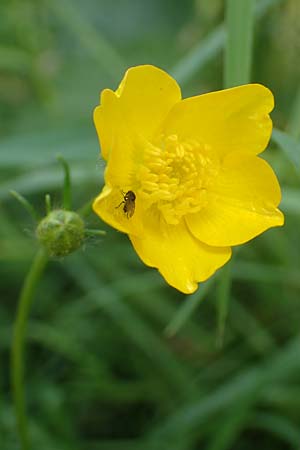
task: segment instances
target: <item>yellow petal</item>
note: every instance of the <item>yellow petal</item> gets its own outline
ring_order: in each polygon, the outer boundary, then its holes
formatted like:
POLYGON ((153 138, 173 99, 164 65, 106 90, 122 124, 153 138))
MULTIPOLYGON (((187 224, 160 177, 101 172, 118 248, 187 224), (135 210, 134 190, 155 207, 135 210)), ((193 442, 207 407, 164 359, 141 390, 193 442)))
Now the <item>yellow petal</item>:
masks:
POLYGON ((136 176, 144 150, 147 144, 131 135, 129 130, 126 128, 125 124, 120 124, 118 133, 115 134, 114 139, 114 149, 110 152, 105 171, 105 182, 108 184, 126 192, 128 189, 133 189, 133 185, 136 185, 136 176))
POLYGON ((198 213, 185 216, 189 228, 195 237, 210 245, 222 246, 237 245, 248 241, 269 228, 284 225, 284 216, 277 208, 281 198, 280 188, 276 177, 273 171, 266 161, 258 157, 243 153, 231 153, 223 160, 223 166, 207 194, 207 206, 198 213))
POLYGON ((179 87, 175 80, 162 70, 150 65, 144 65, 128 69, 119 87, 115 93, 108 89, 103 91, 101 97, 101 105, 96 108, 94 114, 94 121, 98 134, 104 159, 107 159, 113 147, 119 153, 123 153, 122 142, 123 134, 134 134, 150 141, 159 128, 172 106, 181 100, 181 92, 179 87), (118 142, 115 142, 116 135, 118 135, 118 142))
POLYGON ((103 159, 107 160, 111 149, 113 145, 115 137, 117 125, 121 121, 119 112, 117 108, 117 97, 114 92, 109 89, 106 89, 102 91, 100 99, 101 106, 97 106, 94 110, 94 114, 93 117, 98 136, 101 149, 101 152, 103 159))
POLYGON ((231 248, 224 248, 211 247, 202 243, 193 237, 184 223, 174 226, 168 226, 164 222, 157 220, 156 221, 149 217, 146 232, 143 237, 129 236, 136 251, 145 264, 158 269, 167 282, 172 286, 184 293, 189 294, 195 291, 198 287, 197 283, 208 279, 215 271, 226 263, 231 257, 231 248))
POLYGON ((98 216, 105 222, 120 231, 128 234, 141 235, 144 233, 143 220, 145 213, 143 209, 143 202, 137 197, 134 203, 134 209, 133 214, 131 217, 124 212, 124 193, 117 188, 113 188, 108 185, 105 185, 102 191, 93 203, 93 209, 98 216))
POLYGON ((205 144, 222 157, 223 155, 233 151, 243 151, 258 154, 265 149, 270 138, 272 127, 272 123, 268 114, 273 108, 274 103, 273 96, 270 90, 260 84, 250 84, 225 90, 210 93, 194 97, 188 98, 177 104, 172 109, 165 122, 164 129, 166 135, 176 134, 180 140, 185 141, 191 138, 196 139, 200 142, 205 144))

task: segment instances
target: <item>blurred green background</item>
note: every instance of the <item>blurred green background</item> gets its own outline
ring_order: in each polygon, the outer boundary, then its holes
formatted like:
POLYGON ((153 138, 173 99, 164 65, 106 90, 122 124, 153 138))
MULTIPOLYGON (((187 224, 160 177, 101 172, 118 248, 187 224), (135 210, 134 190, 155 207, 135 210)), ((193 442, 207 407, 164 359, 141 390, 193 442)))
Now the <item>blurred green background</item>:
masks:
MULTIPOLYGON (((40 282, 28 324, 25 387, 32 450, 253 450, 300 449, 300 184, 300 0, 257 0, 258 13, 255 22, 251 80, 267 85, 275 94, 276 108, 272 115, 277 131, 265 156, 271 162, 283 188, 282 208, 286 215, 286 226, 268 232, 240 248, 229 265, 190 296, 185 296, 168 286, 156 271, 144 266, 132 249, 127 237, 104 225, 92 212, 86 218, 87 226, 107 230, 107 236, 87 239, 83 248, 65 259, 51 262, 40 282)), ((223 87, 225 2, 218 0, 25 0, 0 0, 0 266, 1 288, 0 315, 0 450, 18 450, 19 446, 9 381, 9 365, 12 331, 20 288, 36 251, 35 224, 8 191, 13 188, 29 199, 43 217, 45 193, 50 193, 55 207, 61 206, 63 173, 55 157, 60 152, 68 161, 72 172, 74 209, 78 208, 97 195, 102 186, 104 165, 100 158, 98 142, 92 121, 92 112, 104 87, 116 88, 128 66, 146 63, 155 64, 170 72, 181 84, 185 97, 223 87)))

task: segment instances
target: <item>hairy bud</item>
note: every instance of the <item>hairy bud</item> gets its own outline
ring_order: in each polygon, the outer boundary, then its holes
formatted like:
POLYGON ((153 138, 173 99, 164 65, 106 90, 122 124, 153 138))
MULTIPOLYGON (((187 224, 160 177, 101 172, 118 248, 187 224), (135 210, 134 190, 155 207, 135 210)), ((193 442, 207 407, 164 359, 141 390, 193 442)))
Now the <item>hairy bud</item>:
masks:
POLYGON ((58 209, 51 212, 43 219, 42 219, 37 228, 36 233, 37 237, 40 242, 47 250, 52 257, 63 257, 74 251, 80 247, 84 238, 84 223, 80 216, 75 212, 58 209))

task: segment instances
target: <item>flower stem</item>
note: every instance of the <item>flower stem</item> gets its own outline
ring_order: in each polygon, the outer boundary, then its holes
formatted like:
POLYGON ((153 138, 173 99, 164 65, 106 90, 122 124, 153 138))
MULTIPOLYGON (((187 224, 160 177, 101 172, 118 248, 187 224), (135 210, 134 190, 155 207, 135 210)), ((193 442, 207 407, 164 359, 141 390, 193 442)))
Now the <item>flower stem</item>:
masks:
POLYGON ((20 294, 16 320, 14 327, 11 360, 11 381, 16 417, 18 431, 22 450, 30 450, 28 434, 26 413, 25 408, 24 385, 24 341, 27 322, 37 284, 48 261, 48 257, 44 249, 40 248, 36 254, 29 271, 26 277, 20 294))

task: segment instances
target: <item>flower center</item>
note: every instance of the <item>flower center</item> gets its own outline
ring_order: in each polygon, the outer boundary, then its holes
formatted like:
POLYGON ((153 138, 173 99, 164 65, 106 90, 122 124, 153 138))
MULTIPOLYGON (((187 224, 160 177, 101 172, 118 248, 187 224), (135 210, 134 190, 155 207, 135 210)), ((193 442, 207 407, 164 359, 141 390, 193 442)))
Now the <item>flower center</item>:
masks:
POLYGON ((148 144, 146 149, 143 163, 140 167, 140 172, 138 176, 140 184, 139 194, 146 206, 157 207, 164 217, 167 223, 172 224, 178 224, 180 220, 184 215, 200 211, 207 203, 206 195, 207 189, 217 173, 219 164, 217 160, 213 158, 209 147, 199 142, 192 140, 180 142, 177 135, 171 135, 166 138, 161 136, 157 145, 148 144))

